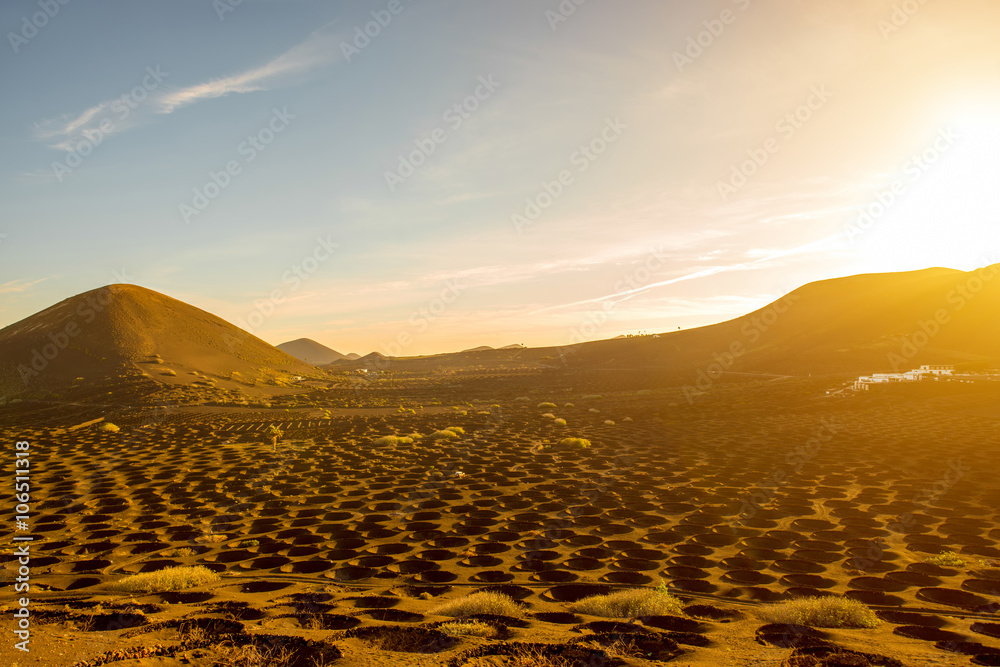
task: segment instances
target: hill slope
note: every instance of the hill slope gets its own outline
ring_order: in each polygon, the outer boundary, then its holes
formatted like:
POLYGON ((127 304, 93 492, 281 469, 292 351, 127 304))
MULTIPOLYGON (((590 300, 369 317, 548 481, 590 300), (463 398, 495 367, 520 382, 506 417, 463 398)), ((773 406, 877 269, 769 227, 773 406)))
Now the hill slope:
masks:
POLYGON ((278 344, 276 348, 300 360, 313 365, 328 364, 347 357, 345 355, 308 338, 301 338, 296 340, 278 344))
MULTIPOLYGON (((87 381, 150 370, 157 366, 179 373, 196 370, 205 374, 227 377, 236 372, 249 379, 282 373, 296 374, 314 371, 311 367, 210 313, 154 291, 133 285, 116 284, 77 295, 0 330, 0 393, 11 396, 26 390, 67 386, 80 376, 87 381)), ((163 373, 150 373, 158 379, 163 373)))
POLYGON ((737 371, 788 373, 860 373, 883 370, 906 370, 922 363, 952 363, 1000 359, 1000 264, 971 273, 939 268, 906 272, 858 275, 807 284, 766 307, 739 318, 714 325, 652 337, 607 340, 571 346, 573 365, 669 365, 681 370, 717 363, 737 371))

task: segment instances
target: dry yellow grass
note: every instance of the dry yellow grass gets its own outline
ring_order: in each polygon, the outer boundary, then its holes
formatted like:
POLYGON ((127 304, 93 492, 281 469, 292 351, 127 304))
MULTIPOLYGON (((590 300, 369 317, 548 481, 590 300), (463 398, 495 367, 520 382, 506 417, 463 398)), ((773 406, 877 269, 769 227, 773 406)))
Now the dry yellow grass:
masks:
POLYGON ((219 575, 202 566, 178 566, 157 571, 132 575, 112 584, 111 588, 118 591, 136 592, 173 591, 212 583, 219 580, 219 575))
POLYGON ((502 615, 514 617, 519 617, 523 615, 523 610, 514 600, 502 594, 490 592, 479 592, 460 599, 449 601, 431 610, 431 613, 444 616, 461 617, 482 614, 502 615))
POLYGON ((610 618, 626 618, 650 615, 676 615, 682 613, 682 605, 679 599, 662 589, 633 589, 589 597, 570 605, 570 609, 577 613, 610 618))
POLYGON ((802 598, 763 606, 754 613, 765 622, 793 624, 829 628, 875 628, 882 622, 869 607, 856 600, 836 597, 821 597, 817 598, 802 598))
POLYGON ((465 636, 487 638, 495 637, 496 631, 492 625, 479 621, 456 621, 452 622, 444 623, 437 628, 448 635, 457 636, 465 636))

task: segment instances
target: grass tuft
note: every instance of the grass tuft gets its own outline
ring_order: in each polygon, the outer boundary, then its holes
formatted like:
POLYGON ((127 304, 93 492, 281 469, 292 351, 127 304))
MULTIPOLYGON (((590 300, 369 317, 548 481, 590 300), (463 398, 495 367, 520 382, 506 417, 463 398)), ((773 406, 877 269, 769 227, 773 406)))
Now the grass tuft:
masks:
POLYGON ((945 551, 937 555, 927 558, 925 562, 943 567, 958 568, 965 567, 966 561, 953 551, 945 551))
POLYGON ((776 623, 793 624, 827 628, 875 628, 882 622, 867 605, 855 600, 837 597, 819 597, 817 598, 802 598, 763 606, 755 612, 758 617, 768 623, 776 623))
POLYGON ((174 591, 212 583, 219 580, 219 575, 203 566, 177 566, 153 572, 141 573, 129 576, 111 585, 114 590, 133 593, 140 592, 144 593, 158 591, 174 591))
POLYGON ((446 634, 454 636, 465 636, 487 638, 491 638, 496 635, 496 631, 494 627, 489 624, 479 621, 456 621, 441 624, 438 629, 446 634))
POLYGON ((570 609, 574 612, 594 616, 613 618, 627 618, 651 615, 678 615, 682 613, 682 602, 662 587, 654 589, 635 589, 619 591, 603 595, 588 597, 570 605, 570 609))
POLYGON ((523 610, 514 600, 507 596, 493 592, 478 592, 463 598, 447 602, 431 610, 432 614, 454 617, 462 617, 480 614, 503 615, 517 618, 523 616, 523 610))
POLYGON ((384 436, 375 440, 373 444, 380 446, 393 446, 401 444, 410 444, 414 441, 411 437, 389 436, 384 436))

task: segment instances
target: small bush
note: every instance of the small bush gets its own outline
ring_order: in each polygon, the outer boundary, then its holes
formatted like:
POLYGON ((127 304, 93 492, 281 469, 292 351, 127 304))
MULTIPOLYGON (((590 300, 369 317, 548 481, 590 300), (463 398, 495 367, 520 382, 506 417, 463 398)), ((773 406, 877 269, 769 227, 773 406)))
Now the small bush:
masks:
POLYGON ((564 404, 565 409, 566 408, 574 408, 575 406, 575 404, 571 402, 564 404))
POLYGON ((548 402, 542 402, 535 406, 539 409, 553 409, 557 407, 556 403, 548 402))
POLYGON ((514 399, 517 402, 530 402, 531 398, 526 396, 522 396, 514 399))
POLYGON ((450 439, 458 438, 459 436, 457 433, 449 429, 443 429, 434 432, 426 437, 433 440, 450 439))
POLYGON ((610 420, 604 420, 603 424, 606 425, 611 426, 615 425, 615 422, 614 421, 609 419, 610 420))
POLYGON ((430 613, 444 616, 457 617, 462 617, 481 614, 503 615, 517 618, 523 616, 523 610, 514 600, 507 596, 492 592, 479 592, 460 599, 449 601, 438 607, 432 609, 430 613))
POLYGON ((566 420, 562 418, 558 418, 553 421, 554 425, 562 427, 565 427, 567 424, 566 420))
POLYGON ((141 573, 129 576, 111 585, 114 590, 133 593, 146 593, 158 591, 173 591, 213 583, 219 579, 219 575, 202 566, 177 566, 153 572, 141 573))
POLYGON ((586 449, 591 447, 591 443, 589 440, 582 438, 567 437, 560 440, 559 445, 563 447, 567 447, 581 449, 586 449))
POLYGON ((239 548, 249 548, 259 546, 259 541, 255 539, 248 539, 240 542, 238 545, 239 548))
POLYGON ((817 598, 803 598, 763 606, 754 613, 767 623, 776 623, 793 624, 829 628, 873 628, 882 623, 872 610, 864 604, 855 600, 837 597, 821 597, 817 598))
POLYGON ((393 446, 401 444, 410 444, 414 441, 411 437, 389 436, 384 436, 375 440, 373 444, 380 446, 393 446))
POLYGON ((491 638, 495 636, 496 632, 494 627, 486 623, 479 621, 457 621, 444 623, 437 628, 448 635, 457 636, 466 636, 486 638, 491 638))
POLYGON ((465 435, 465 430, 463 427, 455 426, 449 426, 445 429, 459 435, 465 435))
POLYGON ((120 428, 116 425, 109 422, 107 422, 102 424, 98 427, 98 431, 102 432, 115 433, 119 432, 120 428))
POLYGON ((966 565, 966 561, 953 551, 945 551, 940 554, 926 559, 924 561, 942 567, 961 568, 966 565))
POLYGON ((609 594, 589 597, 572 604, 570 608, 573 612, 596 616, 612 618, 629 618, 639 616, 662 615, 678 615, 682 613, 682 602, 663 588, 656 589, 636 589, 613 592, 609 594))
POLYGON ((551 419, 555 419, 555 415, 552 413, 545 413, 540 416, 543 418, 551 419))

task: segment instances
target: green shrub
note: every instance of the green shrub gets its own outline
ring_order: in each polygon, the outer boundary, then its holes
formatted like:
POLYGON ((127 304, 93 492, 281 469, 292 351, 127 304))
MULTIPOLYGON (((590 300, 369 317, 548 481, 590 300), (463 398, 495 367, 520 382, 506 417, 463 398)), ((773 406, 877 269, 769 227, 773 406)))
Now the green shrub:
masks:
POLYGON ((510 597, 494 592, 478 592, 460 599, 449 601, 431 610, 430 613, 450 617, 464 617, 481 614, 503 615, 517 618, 523 616, 523 609, 510 597))
POLYGON ((925 562, 933 564, 941 567, 960 568, 964 567, 966 565, 966 561, 953 551, 945 551, 940 554, 925 559, 925 562))
POLYGON ((112 584, 111 588, 117 591, 136 593, 145 593, 159 591, 174 591, 212 583, 219 580, 219 575, 202 566, 178 566, 152 572, 147 572, 129 576, 112 584))
POLYGON ((591 443, 589 440, 582 438, 569 437, 559 440, 559 446, 566 447, 582 449, 586 449, 591 447, 591 443))
POLYGON ((380 446, 395 446, 401 444, 411 444, 414 439, 408 437, 393 436, 384 436, 379 438, 374 441, 374 444, 380 446))
POLYGON ((664 586, 656 589, 631 589, 586 598, 570 605, 570 609, 574 612, 595 616, 614 618, 627 618, 652 615, 678 615, 682 613, 682 604, 680 600, 668 592, 664 586))
POLYGON ((803 598, 768 605, 758 608, 755 612, 758 617, 768 623, 794 624, 827 628, 875 628, 882 622, 869 607, 855 599, 831 597, 803 598))
POLYGON ((109 422, 105 422, 98 427, 98 431, 102 432, 115 433, 119 432, 120 428, 116 425, 109 422))
POLYGON ((460 436, 452 430, 448 429, 443 429, 434 432, 427 436, 428 438, 433 440, 450 439, 459 438, 460 436))
POLYGON ((562 418, 558 418, 553 421, 553 424, 556 426, 564 427, 567 425, 567 421, 562 418))
POLYGON ((556 403, 548 402, 542 402, 535 406, 539 409, 553 409, 557 407, 556 403))

